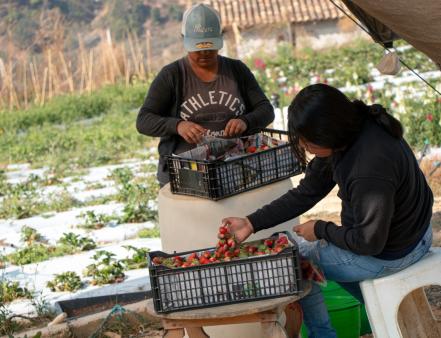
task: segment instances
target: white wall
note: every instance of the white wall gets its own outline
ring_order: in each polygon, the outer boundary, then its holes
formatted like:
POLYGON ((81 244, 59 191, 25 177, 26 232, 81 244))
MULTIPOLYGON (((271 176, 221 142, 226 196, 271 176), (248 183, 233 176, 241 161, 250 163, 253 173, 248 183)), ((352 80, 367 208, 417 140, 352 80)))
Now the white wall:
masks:
POLYGON ((350 25, 341 20, 333 20, 331 21, 325 21, 300 25, 296 25, 295 29, 296 35, 296 47, 301 48, 308 47, 314 49, 321 49, 329 47, 333 47, 344 44, 352 40, 359 38, 367 37, 369 36, 356 26, 350 25))
MULTIPOLYGON (((320 49, 337 46, 361 37, 369 37, 363 31, 353 24, 349 23, 345 20, 330 20, 313 23, 293 25, 293 36, 297 48, 309 47, 315 49, 320 49)), ((240 29, 241 39, 237 49, 238 53, 237 57, 242 58, 251 56, 260 51, 271 54, 277 52, 277 44, 281 41, 289 42, 288 23, 280 23, 282 24, 262 25, 256 26, 246 29, 240 29)), ((225 42, 225 49, 224 54, 235 55, 230 49, 234 48, 233 44, 233 34, 229 34, 225 42)))

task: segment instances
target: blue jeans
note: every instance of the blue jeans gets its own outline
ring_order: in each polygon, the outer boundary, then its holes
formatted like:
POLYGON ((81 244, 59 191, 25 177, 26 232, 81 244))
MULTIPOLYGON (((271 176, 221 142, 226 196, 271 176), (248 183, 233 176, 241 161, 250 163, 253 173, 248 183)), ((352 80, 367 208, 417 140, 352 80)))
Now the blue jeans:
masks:
MULTIPOLYGON (((364 256, 358 255, 346 250, 341 249, 323 240, 312 242, 308 242, 304 241, 299 244, 300 253, 311 260, 322 269, 327 279, 338 283, 362 303, 363 301, 362 293, 359 286, 359 282, 367 279, 373 279, 389 275, 404 269, 421 259, 429 250, 432 242, 432 227, 431 224, 420 242, 413 251, 404 257, 396 260, 383 260, 370 256, 364 256)), ((310 293, 300 301, 304 315, 304 322, 308 329, 310 338, 336 338, 337 336, 335 331, 332 327, 324 300, 320 288, 317 284, 312 283, 312 288, 310 293)))

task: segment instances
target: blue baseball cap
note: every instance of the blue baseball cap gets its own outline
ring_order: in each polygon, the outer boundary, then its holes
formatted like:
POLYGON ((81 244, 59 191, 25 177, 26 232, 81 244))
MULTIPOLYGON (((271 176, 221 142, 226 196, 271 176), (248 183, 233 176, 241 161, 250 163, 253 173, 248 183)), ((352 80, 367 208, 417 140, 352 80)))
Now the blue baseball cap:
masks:
POLYGON ((191 52, 205 50, 220 50, 223 46, 223 41, 220 17, 217 11, 208 5, 202 4, 197 4, 188 9, 183 15, 182 32, 184 39, 184 47, 186 51, 191 52))

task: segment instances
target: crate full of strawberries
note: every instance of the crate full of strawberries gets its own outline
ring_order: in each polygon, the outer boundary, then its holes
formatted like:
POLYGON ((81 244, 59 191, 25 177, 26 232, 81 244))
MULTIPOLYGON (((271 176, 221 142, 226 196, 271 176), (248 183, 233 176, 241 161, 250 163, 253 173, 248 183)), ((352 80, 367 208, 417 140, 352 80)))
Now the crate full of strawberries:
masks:
POLYGON ((216 247, 201 250, 170 254, 159 251, 149 252, 149 270, 155 311, 159 313, 166 313, 191 309, 208 307, 273 298, 297 294, 302 291, 302 282, 298 249, 297 245, 287 233, 278 233, 266 239, 238 244, 225 226, 221 227, 218 234, 219 240, 216 247))
POLYGON ((167 157, 167 163, 169 170, 171 193, 207 198, 213 200, 218 200, 269 184, 302 173, 304 169, 292 151, 288 139, 288 132, 280 130, 264 129, 259 133, 235 139, 212 139, 187 152, 167 157))

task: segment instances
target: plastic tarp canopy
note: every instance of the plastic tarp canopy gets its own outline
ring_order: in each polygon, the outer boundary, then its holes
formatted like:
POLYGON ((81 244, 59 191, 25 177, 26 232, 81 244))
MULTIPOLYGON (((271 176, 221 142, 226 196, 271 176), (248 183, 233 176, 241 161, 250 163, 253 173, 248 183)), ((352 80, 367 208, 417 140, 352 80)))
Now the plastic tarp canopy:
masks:
POLYGON ((346 6, 366 27, 376 41, 386 45, 397 38, 402 38, 429 57, 441 68, 441 0, 363 0, 342 0, 346 6))

